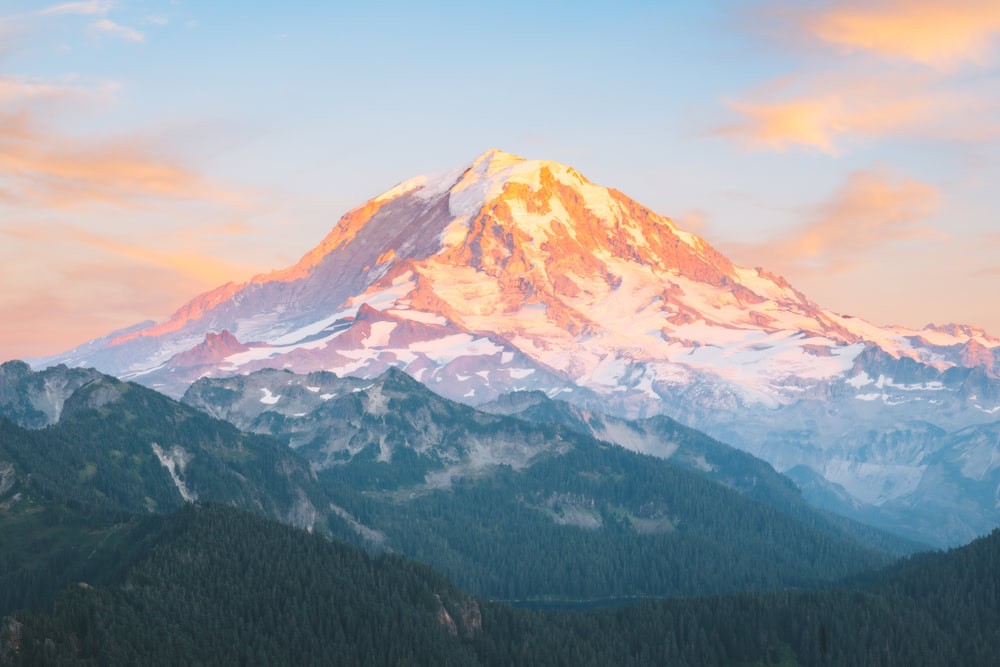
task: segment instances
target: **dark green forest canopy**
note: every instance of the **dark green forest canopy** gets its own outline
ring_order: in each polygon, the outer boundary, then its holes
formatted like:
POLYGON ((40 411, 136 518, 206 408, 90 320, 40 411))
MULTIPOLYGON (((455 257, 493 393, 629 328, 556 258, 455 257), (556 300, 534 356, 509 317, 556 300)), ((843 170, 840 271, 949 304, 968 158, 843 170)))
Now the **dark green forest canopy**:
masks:
POLYGON ((115 583, 102 587, 74 584, 61 595, 52 614, 23 613, 5 625, 3 650, 9 664, 272 664, 639 665, 674 664, 993 665, 1000 643, 1000 531, 955 551, 913 557, 849 589, 797 592, 747 593, 718 597, 651 601, 623 608, 585 612, 537 612, 474 600, 426 567, 390 555, 374 558, 356 549, 227 507, 187 507, 153 527, 146 551, 115 583))

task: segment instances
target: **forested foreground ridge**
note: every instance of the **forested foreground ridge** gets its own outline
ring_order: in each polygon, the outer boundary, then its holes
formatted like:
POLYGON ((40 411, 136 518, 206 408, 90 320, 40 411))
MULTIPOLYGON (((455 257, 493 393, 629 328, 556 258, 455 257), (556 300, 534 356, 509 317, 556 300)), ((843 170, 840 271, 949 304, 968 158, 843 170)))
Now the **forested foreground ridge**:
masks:
POLYGON ((150 517, 141 553, 130 555, 130 565, 101 586, 79 581, 61 592, 51 613, 23 612, 4 619, 0 633, 0 665, 346 664, 511 665, 995 665, 1000 649, 1000 530, 961 549, 911 558, 847 589, 802 592, 748 593, 718 597, 650 601, 629 607, 581 612, 538 612, 471 598, 429 568, 392 555, 373 557, 357 549, 231 508, 190 505, 165 518, 150 517))

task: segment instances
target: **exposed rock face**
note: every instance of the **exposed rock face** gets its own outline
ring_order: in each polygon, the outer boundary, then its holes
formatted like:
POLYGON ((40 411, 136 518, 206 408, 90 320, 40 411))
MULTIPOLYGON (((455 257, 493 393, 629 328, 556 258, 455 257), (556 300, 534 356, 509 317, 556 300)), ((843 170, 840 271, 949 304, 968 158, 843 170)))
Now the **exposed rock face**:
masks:
POLYGON ((249 347, 240 343, 228 330, 224 330, 220 333, 207 333, 204 342, 187 351, 175 355, 170 361, 170 365, 177 368, 198 367, 218 363, 230 355, 246 351, 249 347))
POLYGON ((433 594, 437 605, 436 617, 439 624, 445 628, 452 636, 458 636, 471 637, 482 628, 482 616, 480 607, 475 601, 470 599, 451 602, 452 612, 447 609, 439 594, 433 594), (453 614, 458 617, 457 623, 453 614))
POLYGON ((318 472, 360 456, 388 464, 404 456, 405 465, 430 487, 447 487, 454 477, 481 473, 501 464, 523 469, 540 453, 558 453, 570 447, 558 434, 548 433, 517 420, 483 413, 439 397, 402 372, 392 368, 376 379, 340 378, 330 373, 293 374, 287 371, 264 370, 240 377, 198 380, 186 393, 182 402, 255 433, 283 436, 318 472))
POLYGON ((435 594, 435 598, 438 606, 437 613, 437 617, 438 623, 444 627, 452 636, 458 636, 458 628, 454 620, 444 606, 439 595, 435 594))
POLYGON ((100 378, 101 374, 91 369, 70 369, 65 366, 51 367, 35 374, 25 362, 11 361, 0 365, 0 414, 25 428, 37 429, 58 422, 66 400, 79 388, 100 378))

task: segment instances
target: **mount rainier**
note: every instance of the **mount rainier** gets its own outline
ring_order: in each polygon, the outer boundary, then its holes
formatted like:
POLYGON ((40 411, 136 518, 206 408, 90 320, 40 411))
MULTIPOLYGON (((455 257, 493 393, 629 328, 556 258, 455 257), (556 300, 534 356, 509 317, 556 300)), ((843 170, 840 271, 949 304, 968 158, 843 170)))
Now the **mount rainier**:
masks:
MULTIPOLYGON (((444 396, 478 406, 514 391, 539 391, 574 404, 632 418, 666 414, 762 458, 795 479, 814 503, 935 544, 957 544, 1000 524, 1000 340, 970 326, 886 327, 823 309, 778 276, 763 269, 737 266, 706 242, 613 189, 597 186, 569 167, 554 162, 529 160, 492 150, 453 172, 407 180, 343 216, 322 242, 292 267, 223 286, 194 298, 164 322, 136 325, 34 364, 87 366, 179 396, 198 378, 240 375, 264 368, 284 368, 299 373, 324 371, 370 379, 395 366, 444 396)), ((280 401, 280 386, 259 400, 280 401)))

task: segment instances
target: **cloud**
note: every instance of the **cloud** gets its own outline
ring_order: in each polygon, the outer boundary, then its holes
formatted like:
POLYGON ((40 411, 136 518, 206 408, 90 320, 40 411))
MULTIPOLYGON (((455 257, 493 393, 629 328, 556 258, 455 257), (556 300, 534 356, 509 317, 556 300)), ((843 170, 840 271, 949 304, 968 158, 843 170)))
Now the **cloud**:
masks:
POLYGON ((937 103, 929 98, 913 97, 908 98, 882 94, 862 95, 855 90, 847 90, 839 93, 777 101, 755 102, 734 101, 728 106, 740 117, 737 121, 716 129, 714 134, 738 139, 751 149, 767 149, 784 150, 793 146, 803 146, 815 148, 830 154, 837 154, 837 141, 845 135, 877 136, 906 129, 928 121, 934 117, 932 111, 937 103))
POLYGON ((1000 30, 1000 4, 995 0, 835 0, 806 4, 772 0, 754 9, 748 30, 794 51, 801 68, 796 73, 773 79, 725 102, 729 118, 717 124, 710 134, 734 139, 750 150, 787 150, 801 147, 837 156, 851 142, 892 136, 913 139, 946 139, 963 143, 989 141, 1000 135, 994 71, 988 68, 960 74, 954 70, 969 64, 991 65, 1000 30))
POLYGON ((65 97, 79 92, 73 88, 49 83, 43 81, 10 76, 0 76, 0 101, 7 104, 28 101, 41 98, 65 97))
MULTIPOLYGON (((202 289, 259 273, 260 267, 229 261, 207 253, 187 250, 188 246, 202 247, 206 236, 218 234, 243 234, 245 229, 241 222, 206 227, 198 229, 182 229, 158 238, 146 235, 146 244, 118 242, 108 235, 68 224, 51 223, 43 229, 33 223, 6 224, 0 228, 0 235, 41 248, 57 243, 71 243, 73 256, 84 262, 95 259, 79 246, 86 246, 121 259, 171 272, 173 280, 182 279, 202 289)), ((101 262, 94 262, 95 267, 101 262)))
POLYGON ((851 0, 834 3, 832 7, 802 17, 801 26, 823 41, 847 51, 869 52, 885 57, 913 61, 939 68, 950 69, 966 63, 987 64, 991 58, 995 40, 1000 34, 1000 4, 994 0, 866 0, 862 2, 851 0))
POLYGON ((100 141, 83 141, 39 127, 27 113, 0 115, 0 186, 6 190, 8 197, 23 203, 35 203, 62 208, 94 201, 121 206, 136 206, 147 200, 204 200, 234 203, 239 197, 209 183, 199 174, 159 155, 150 142, 138 136, 100 141))
POLYGON ((45 278, 40 277, 19 286, 18 290, 4 290, 0 295, 0 360, 28 355, 40 356, 64 350, 127 325, 148 319, 161 319, 198 290, 198 286, 159 266, 112 258, 99 261, 68 258, 45 278), (4 326, 4 321, 17 326, 4 326))
POLYGON ((168 247, 175 244, 160 242, 160 249, 134 244, 120 243, 102 235, 68 225, 59 226, 65 236, 76 241, 119 257, 166 269, 182 277, 195 280, 203 287, 214 287, 227 282, 249 276, 256 272, 254 267, 230 262, 198 252, 163 250, 163 245, 168 247))
POLYGON ((750 150, 786 150, 796 147, 815 149, 833 155, 839 154, 845 142, 891 136, 903 136, 921 138, 944 138, 963 142, 980 141, 996 137, 1000 132, 994 108, 995 101, 983 97, 976 87, 956 88, 932 76, 875 72, 864 75, 824 74, 790 77, 772 82, 749 92, 745 99, 727 102, 733 119, 711 130, 710 134, 734 139, 750 150))
POLYGON ((213 249, 221 246, 207 241, 219 232, 240 232, 242 225, 226 223, 167 232, 145 229, 142 234, 131 233, 127 242, 120 241, 122 227, 135 227, 133 221, 108 226, 103 219, 101 232, 71 224, 37 224, 37 219, 0 223, 0 283, 11 288, 0 290, 0 359, 29 354, 43 355, 66 349, 132 323, 148 319, 163 319, 193 295, 232 280, 245 279, 262 268, 225 260, 213 254, 213 249), (38 257, 45 257, 48 271, 38 272, 38 257))
POLYGON ((141 32, 137 30, 114 22, 108 19, 102 19, 91 23, 91 27, 96 30, 132 42, 140 43, 145 41, 145 35, 141 32))
POLYGON ((938 210, 940 195, 934 187, 920 181, 884 172, 863 170, 851 173, 842 187, 828 201, 812 210, 808 221, 781 237, 762 243, 722 245, 725 249, 745 262, 778 270, 787 273, 817 272, 836 274, 871 259, 884 246, 895 241, 931 236, 935 233, 923 222, 938 210))
POLYGON ((678 216, 675 220, 678 227, 682 230, 697 234, 703 234, 707 228, 709 216, 707 211, 700 209, 691 209, 678 216))
POLYGON ((51 6, 38 12, 43 15, 105 15, 114 7, 114 3, 110 0, 83 0, 85 1, 67 2, 51 6))

